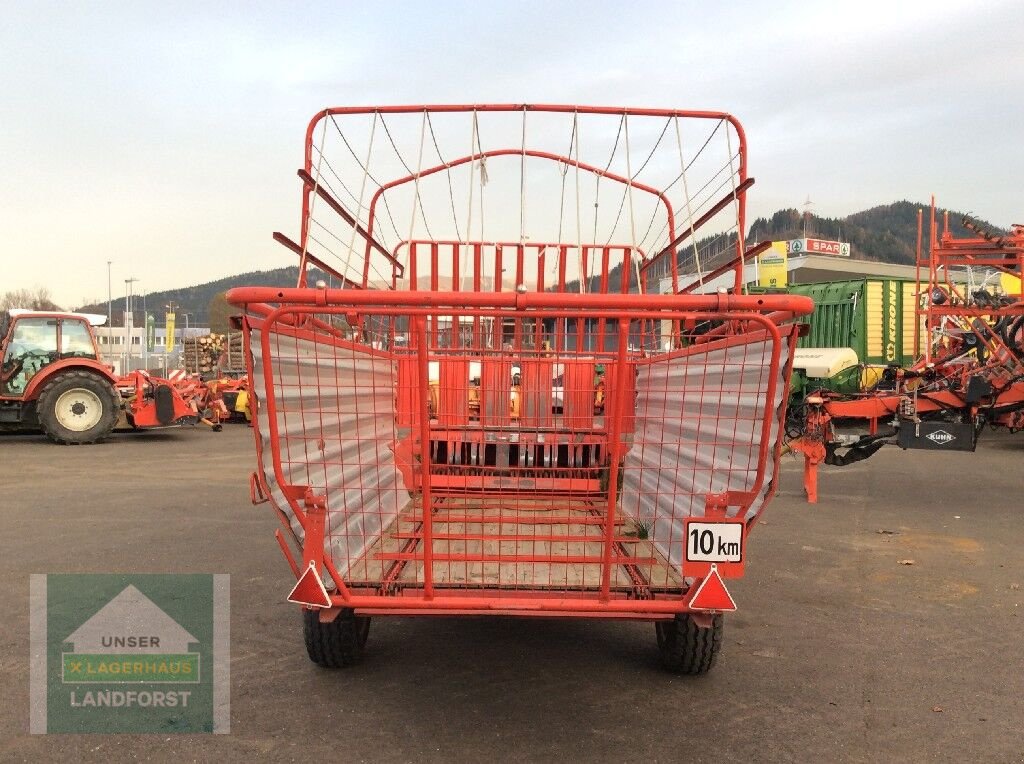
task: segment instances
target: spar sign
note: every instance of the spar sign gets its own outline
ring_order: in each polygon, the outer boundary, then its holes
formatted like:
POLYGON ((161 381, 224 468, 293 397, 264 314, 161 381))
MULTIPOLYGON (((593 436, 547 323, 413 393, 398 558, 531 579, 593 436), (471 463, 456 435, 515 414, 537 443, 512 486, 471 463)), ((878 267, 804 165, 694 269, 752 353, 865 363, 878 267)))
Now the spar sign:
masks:
POLYGON ((93 574, 81 575, 33 575, 30 580, 31 634, 30 695, 30 732, 225 733, 229 732, 228 579, 226 575, 93 574))
POLYGON ((849 257, 851 253, 851 247, 850 243, 809 238, 793 239, 788 242, 788 253, 800 255, 805 254, 820 254, 849 257))

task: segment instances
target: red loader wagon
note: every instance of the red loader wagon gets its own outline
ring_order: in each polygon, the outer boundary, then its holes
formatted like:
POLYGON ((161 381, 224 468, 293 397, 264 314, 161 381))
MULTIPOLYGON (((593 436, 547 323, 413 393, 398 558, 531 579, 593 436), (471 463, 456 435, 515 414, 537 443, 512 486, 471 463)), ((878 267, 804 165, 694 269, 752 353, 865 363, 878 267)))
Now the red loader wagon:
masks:
POLYGON ((276 536, 297 580, 288 600, 301 605, 308 656, 323 667, 345 666, 360 660, 372 615, 479 615, 625 618, 654 621, 664 663, 672 670, 695 675, 709 670, 721 645, 723 612, 736 608, 723 580, 743 574, 748 534, 773 494, 798 316, 812 310, 807 297, 739 295, 743 261, 768 245, 745 249, 746 142, 739 121, 724 113, 544 105, 335 107, 316 114, 306 133, 300 241, 273 235, 301 260, 297 287, 232 289, 228 300, 243 309, 259 466, 252 483, 254 501, 270 500, 283 524, 276 536))

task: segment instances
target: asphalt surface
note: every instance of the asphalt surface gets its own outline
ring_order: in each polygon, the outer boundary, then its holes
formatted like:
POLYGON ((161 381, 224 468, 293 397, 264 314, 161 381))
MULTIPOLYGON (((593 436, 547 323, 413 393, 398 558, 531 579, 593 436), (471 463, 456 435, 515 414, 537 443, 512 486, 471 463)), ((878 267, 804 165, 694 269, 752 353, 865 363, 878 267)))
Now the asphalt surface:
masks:
POLYGON ((365 663, 352 670, 329 672, 307 662, 297 611, 283 602, 291 578, 272 536, 277 521, 267 506, 250 506, 246 479, 255 462, 248 428, 234 425, 219 435, 198 429, 122 436, 96 447, 56 447, 35 436, 0 436, 3 534, 0 583, 0 761, 220 760, 511 761, 1024 761, 1024 529, 1024 435, 986 435, 976 455, 886 450, 864 463, 822 471, 820 504, 803 502, 798 461, 786 458, 779 495, 750 539, 747 577, 731 586, 740 610, 727 618, 724 649, 711 675, 694 680, 660 670, 650 623, 527 619, 374 619, 365 663), (42 572, 217 572, 231 575, 231 734, 227 736, 28 735, 28 574, 42 572))

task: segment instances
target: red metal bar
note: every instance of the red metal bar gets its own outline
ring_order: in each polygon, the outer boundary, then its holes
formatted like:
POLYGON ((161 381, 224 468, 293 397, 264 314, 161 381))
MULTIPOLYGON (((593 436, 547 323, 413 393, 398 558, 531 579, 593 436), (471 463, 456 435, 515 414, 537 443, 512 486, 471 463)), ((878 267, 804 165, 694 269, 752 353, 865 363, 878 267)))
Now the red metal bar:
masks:
MULTIPOLYGON (((478 294, 482 292, 482 276, 481 271, 482 245, 478 243, 473 245, 473 292, 478 294)), ((481 326, 479 316, 473 316, 473 348, 483 348, 484 343, 480 333, 481 326)))
MULTIPOLYGON (((680 295, 569 293, 518 293, 496 292, 462 293, 456 299, 469 310, 485 307, 579 311, 592 311, 604 309, 615 311, 664 310, 726 313, 740 311, 755 313, 786 311, 799 316, 813 311, 813 299, 804 296, 787 294, 771 295, 741 295, 725 294, 703 295, 684 294, 680 295)), ((320 290, 305 288, 242 287, 229 290, 226 296, 229 302, 237 306, 259 303, 276 303, 286 306, 296 306, 293 310, 304 310, 304 306, 316 306, 321 294, 327 306, 343 306, 360 307, 386 304, 391 307, 406 306, 452 307, 453 297, 445 293, 419 293, 397 290, 320 290)))
MULTIPOLYGON (((583 543, 595 543, 602 542, 604 536, 582 535, 547 534, 456 533, 434 533, 435 541, 470 540, 484 541, 543 542, 583 543)), ((422 538, 422 534, 417 532, 391 532, 390 536, 397 539, 422 538)), ((615 543, 640 543, 642 539, 626 536, 618 536, 613 539, 615 543)), ((437 516, 433 521, 438 524, 444 524, 453 522, 437 516)), ((605 522, 601 519, 595 524, 604 527, 605 522)), ((566 524, 572 524, 573 520, 562 520, 566 524)), ((520 524, 531 524, 524 522, 520 524)))
POLYGON ((433 583, 433 547, 432 508, 429 453, 430 435, 430 419, 428 405, 428 395, 423 393, 429 389, 429 369, 426 326, 422 318, 414 319, 416 332, 420 339, 420 346, 417 353, 420 396, 420 471, 421 475, 420 482, 421 500, 424 510, 422 515, 423 529, 424 597, 428 600, 432 599, 434 594, 433 583))
MULTIPOLYGON (((462 554, 434 553, 431 558, 435 562, 483 562, 506 563, 532 563, 603 564, 604 576, 610 576, 610 566, 626 564, 639 565, 652 565, 658 562, 657 558, 651 557, 645 558, 629 556, 621 557, 606 555, 548 555, 526 554, 462 554)), ((379 552, 374 555, 375 559, 418 561, 424 559, 425 554, 398 552, 379 552)), ((604 599, 608 599, 607 590, 603 595, 604 599)), ((594 538, 594 543, 602 540, 594 538)))
POLYGON ((614 403, 609 431, 609 468, 607 508, 607 521, 604 544, 604 566, 602 570, 601 596, 603 600, 608 600, 611 578, 611 563, 613 559, 614 526, 618 497, 618 486, 619 464, 622 457, 622 420, 625 415, 624 394, 627 384, 627 376, 630 372, 627 362, 627 354, 629 327, 629 321, 620 320, 618 336, 618 355, 616 367, 617 375, 613 397, 614 403))

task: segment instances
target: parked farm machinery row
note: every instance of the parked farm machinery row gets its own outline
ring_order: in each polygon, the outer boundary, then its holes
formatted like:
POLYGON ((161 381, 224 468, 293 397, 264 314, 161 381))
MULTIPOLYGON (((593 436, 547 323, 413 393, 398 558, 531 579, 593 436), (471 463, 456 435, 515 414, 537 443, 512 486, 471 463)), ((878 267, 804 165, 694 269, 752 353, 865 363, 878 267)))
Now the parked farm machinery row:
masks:
POLYGON ((856 393, 837 391, 834 386, 811 390, 791 407, 787 421, 788 448, 805 456, 804 484, 810 502, 817 500, 817 466, 822 463, 841 466, 866 459, 890 443, 905 448, 953 451, 974 451, 979 436, 986 427, 1016 431, 1024 429, 1024 299, 1021 294, 1021 276, 1024 271, 1024 226, 1014 225, 1007 236, 992 235, 965 217, 962 224, 974 236, 954 238, 945 217, 941 236, 936 235, 936 218, 933 206, 928 258, 918 257, 919 292, 917 325, 925 340, 923 357, 909 367, 887 366, 871 389, 856 393))
POLYGON ((206 382, 197 374, 173 373, 167 379, 141 369, 118 376, 102 361, 93 326, 103 324, 105 316, 45 311, 14 310, 4 315, 0 333, 0 427, 7 429, 40 429, 54 442, 71 445, 94 443, 106 438, 119 425, 138 430, 203 423, 218 431, 222 422, 240 414, 245 417, 247 380, 227 379, 206 382))

